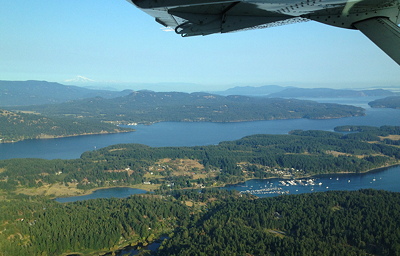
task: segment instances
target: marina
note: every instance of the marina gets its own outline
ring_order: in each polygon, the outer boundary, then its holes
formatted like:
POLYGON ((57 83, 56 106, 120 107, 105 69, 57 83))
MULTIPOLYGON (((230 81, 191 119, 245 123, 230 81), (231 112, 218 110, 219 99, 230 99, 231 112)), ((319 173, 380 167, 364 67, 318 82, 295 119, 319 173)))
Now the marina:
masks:
MULTIPOLYGON (((383 168, 365 173, 356 173, 334 174, 319 175, 311 178, 303 179, 293 179, 291 180, 278 178, 268 179, 256 179, 248 180, 242 183, 230 185, 220 188, 228 190, 237 190, 241 194, 251 194, 260 197, 271 197, 283 195, 322 192, 336 190, 349 190, 370 189, 385 190, 395 192, 400 192, 400 187, 398 183, 400 172, 400 165, 391 167, 383 168)), ((144 190, 129 188, 114 187, 114 188, 99 189, 88 195, 62 198, 56 198, 56 201, 63 203, 100 198, 123 198, 131 195, 148 193, 144 190)))
POLYGON ((243 190, 238 193, 243 194, 261 195, 275 195, 284 194, 288 194, 288 191, 286 191, 279 187, 275 187, 261 188, 261 187, 257 189, 249 189, 243 190))
POLYGON ((242 183, 226 186, 221 189, 234 190, 238 190, 241 194, 249 193, 259 197, 270 197, 289 194, 295 194, 321 192, 336 190, 347 190, 372 189, 384 190, 396 192, 400 192, 400 187, 397 182, 400 172, 400 166, 395 166, 393 167, 383 168, 369 172, 356 174, 357 173, 332 174, 320 175, 304 179, 290 179, 292 180, 278 178, 268 179, 254 179, 246 181, 242 183))

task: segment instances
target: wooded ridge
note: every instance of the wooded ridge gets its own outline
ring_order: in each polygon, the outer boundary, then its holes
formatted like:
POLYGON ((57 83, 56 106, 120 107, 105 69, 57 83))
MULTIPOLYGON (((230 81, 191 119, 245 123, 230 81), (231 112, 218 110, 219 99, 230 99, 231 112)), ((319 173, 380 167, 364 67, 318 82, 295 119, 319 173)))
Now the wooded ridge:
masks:
POLYGON ((64 117, 65 118, 49 117, 36 114, 28 113, 13 112, 0 109, 0 143, 15 142, 27 139, 32 139, 55 138, 82 135, 110 133, 126 132, 133 131, 133 129, 120 127, 115 125, 88 119, 75 119, 64 117))
POLYGON ((80 118, 84 117, 102 121, 148 123, 167 121, 206 122, 231 122, 303 118, 314 119, 326 119, 365 115, 364 109, 354 106, 329 103, 319 103, 312 101, 290 99, 268 98, 241 96, 222 96, 204 93, 159 92, 145 91, 136 91, 126 96, 109 99, 99 97, 74 101, 58 104, 44 105, 13 108, 15 109, 33 111, 48 116, 60 116, 65 115, 80 118))

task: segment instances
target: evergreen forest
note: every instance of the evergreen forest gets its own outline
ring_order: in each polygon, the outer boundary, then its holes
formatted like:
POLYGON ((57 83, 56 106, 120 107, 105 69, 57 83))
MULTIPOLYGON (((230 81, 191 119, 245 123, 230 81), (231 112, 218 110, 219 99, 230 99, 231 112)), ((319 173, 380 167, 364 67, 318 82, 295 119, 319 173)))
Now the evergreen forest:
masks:
POLYGON ((319 103, 312 101, 291 99, 269 98, 242 96, 235 95, 223 96, 206 93, 159 92, 147 91, 135 91, 128 95, 109 99, 98 97, 72 101, 59 104, 53 104, 17 107, 13 109, 34 111, 47 116, 61 116, 65 115, 82 118, 89 118, 104 121, 128 123, 150 123, 167 121, 202 122, 233 122, 263 120, 290 119, 302 118, 315 119, 326 119, 365 115, 363 108, 353 106, 328 103, 319 103))
POLYGON ((362 190, 353 192, 337 191, 265 198, 253 200, 247 198, 229 199, 220 204, 216 204, 198 218, 194 219, 187 227, 180 227, 171 238, 165 241, 159 251, 158 255, 274 255, 278 256, 295 255, 344 255, 348 256, 357 255, 400 255, 400 207, 399 203, 400 193, 394 193, 370 190, 362 190))
POLYGON ((4 195, 0 203, 0 256, 27 255, 104 255, 109 252, 115 252, 127 246, 139 249, 154 241, 166 236, 157 252, 142 250, 141 255, 323 255, 349 256, 354 255, 382 255, 393 256, 400 255, 400 193, 373 190, 347 191, 335 191, 296 195, 284 195, 276 197, 258 199, 252 196, 214 189, 171 191, 164 195, 151 194, 137 195, 122 199, 95 199, 70 203, 59 203, 40 196, 4 195))
POLYGON ((112 133, 133 131, 132 129, 120 127, 110 124, 93 120, 70 118, 66 117, 62 118, 52 117, 48 117, 36 114, 28 113, 13 112, 0 109, 0 143, 11 142, 16 142, 21 140, 30 139, 52 138, 61 137, 83 135, 91 134, 112 133))
POLYGON ((387 108, 400 109, 400 96, 391 96, 382 99, 378 99, 369 103, 368 103, 371 107, 376 108, 387 108))

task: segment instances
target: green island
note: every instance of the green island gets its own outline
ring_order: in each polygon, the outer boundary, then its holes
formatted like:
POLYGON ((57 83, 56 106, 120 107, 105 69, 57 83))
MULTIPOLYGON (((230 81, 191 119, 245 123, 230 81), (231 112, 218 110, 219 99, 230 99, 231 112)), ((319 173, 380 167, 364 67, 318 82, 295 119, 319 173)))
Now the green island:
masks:
POLYGON ((28 139, 45 139, 85 135, 100 134, 111 133, 128 132, 133 131, 133 129, 125 128, 102 122, 86 119, 78 119, 64 118, 48 117, 36 114, 29 113, 13 112, 0 109, 0 143, 15 142, 28 139))
POLYGON ((290 99, 238 96, 223 96, 205 93, 160 92, 144 91, 135 91, 128 95, 110 99, 98 97, 56 104, 15 107, 13 109, 37 112, 47 116, 63 116, 83 118, 119 123, 151 123, 167 121, 186 122, 232 122, 285 119, 305 118, 312 119, 329 119, 365 115, 363 108, 353 106, 328 103, 318 103, 313 101, 290 99))
MULTIPOLYGON (((318 174, 348 172, 363 172, 400 163, 400 127, 394 126, 371 127, 361 126, 342 126, 334 129, 351 133, 294 130, 289 135, 253 135, 234 141, 221 142, 217 145, 188 147, 164 147, 156 148, 135 144, 121 144, 83 153, 80 159, 69 160, 13 159, 0 161, 0 255, 105 255, 129 246, 140 248, 163 237, 168 237, 154 254, 161 255, 400 255, 400 193, 366 190, 348 192, 342 191, 283 196, 259 199, 251 195, 215 188, 249 179, 279 177, 287 178, 306 177, 318 174), (116 186, 140 187, 154 192, 121 199, 98 199, 68 203, 58 203, 51 198, 86 193, 95 189, 116 186)), ((149 251, 143 250, 140 255, 152 255, 149 251)))
POLYGON ((125 96, 110 98, 89 98, 56 104, 25 106, 9 106, 7 110, 0 110, 0 143, 15 142, 27 139, 44 139, 83 135, 126 132, 133 131, 133 129, 125 128, 116 125, 123 124, 140 123, 149 124, 168 121, 185 122, 237 122, 248 121, 304 118, 313 119, 326 119, 365 115, 364 109, 352 106, 291 99, 268 98, 239 96, 222 96, 205 93, 194 93, 137 91, 125 96))
POLYGON ((400 96, 392 96, 381 99, 378 99, 374 101, 367 103, 373 108, 387 108, 400 109, 400 96))

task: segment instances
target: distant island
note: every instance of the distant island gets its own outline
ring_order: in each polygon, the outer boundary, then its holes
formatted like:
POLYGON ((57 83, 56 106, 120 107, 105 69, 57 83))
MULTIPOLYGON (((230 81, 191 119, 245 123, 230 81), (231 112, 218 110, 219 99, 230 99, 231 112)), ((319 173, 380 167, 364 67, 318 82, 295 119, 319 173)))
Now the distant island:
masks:
POLYGON ((228 95, 241 95, 252 96, 273 97, 296 98, 335 98, 378 97, 384 97, 398 95, 390 90, 382 89, 365 89, 361 90, 349 89, 316 88, 301 88, 290 86, 291 87, 286 87, 275 85, 266 85, 264 86, 255 87, 253 86, 240 86, 228 89, 224 91, 220 91, 210 92, 215 94, 227 96, 228 95))
POLYGON ((376 100, 368 103, 372 108, 387 108, 400 109, 400 96, 391 96, 393 97, 388 97, 381 99, 376 100))
POLYGON ((0 109, 0 143, 15 142, 28 139, 42 139, 66 137, 72 136, 98 134, 113 133, 126 132, 133 131, 133 129, 119 127, 112 124, 109 124, 92 120, 75 119, 67 118, 46 117, 38 114, 14 112, 0 109))
POLYGON ((14 109, 37 112, 47 116, 67 116, 79 118, 89 118, 97 120, 120 123, 150 123, 167 121, 186 122, 234 122, 303 118, 312 119, 329 119, 364 115, 364 109, 353 106, 292 99, 266 98, 243 96, 223 96, 206 93, 159 92, 147 91, 136 91, 126 96, 109 99, 99 97, 68 102, 57 104, 20 107, 14 109))
POLYGON ((321 88, 288 88, 281 91, 269 94, 268 97, 301 98, 338 98, 361 97, 384 97, 396 95, 395 93, 387 90, 382 89, 362 90, 341 89, 321 88))

